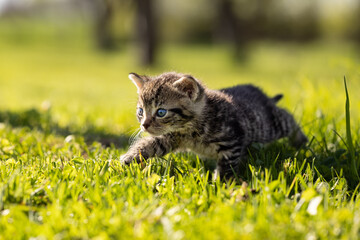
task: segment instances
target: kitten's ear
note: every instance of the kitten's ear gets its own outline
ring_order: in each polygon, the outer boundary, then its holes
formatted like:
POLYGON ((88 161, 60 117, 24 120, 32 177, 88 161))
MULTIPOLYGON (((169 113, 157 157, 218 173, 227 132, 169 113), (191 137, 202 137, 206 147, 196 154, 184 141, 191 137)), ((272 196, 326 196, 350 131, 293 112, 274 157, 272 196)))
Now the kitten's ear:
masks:
POLYGON ((200 88, 199 84, 193 77, 189 76, 186 76, 182 77, 173 83, 173 86, 182 92, 183 92, 188 95, 191 100, 195 101, 198 97, 200 93, 200 88))
POLYGON ((137 89, 138 94, 140 90, 143 86, 145 81, 137 74, 135 73, 130 73, 128 76, 130 80, 134 83, 137 88, 137 89))

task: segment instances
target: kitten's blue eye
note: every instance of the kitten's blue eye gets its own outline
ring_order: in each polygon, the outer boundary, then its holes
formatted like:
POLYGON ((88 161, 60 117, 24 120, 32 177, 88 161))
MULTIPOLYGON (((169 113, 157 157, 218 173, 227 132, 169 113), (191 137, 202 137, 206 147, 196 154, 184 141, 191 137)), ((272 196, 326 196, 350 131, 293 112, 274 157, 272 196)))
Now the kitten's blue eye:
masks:
POLYGON ((167 114, 167 110, 165 109, 163 109, 161 108, 157 110, 156 115, 159 117, 163 117, 167 114))
POLYGON ((143 109, 142 108, 138 108, 137 113, 139 116, 143 116, 143 109))

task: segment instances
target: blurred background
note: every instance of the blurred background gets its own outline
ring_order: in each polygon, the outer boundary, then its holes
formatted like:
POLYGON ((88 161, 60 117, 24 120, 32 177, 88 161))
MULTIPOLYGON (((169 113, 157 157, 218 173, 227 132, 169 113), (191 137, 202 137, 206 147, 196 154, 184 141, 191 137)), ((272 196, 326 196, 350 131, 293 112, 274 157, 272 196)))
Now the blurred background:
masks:
POLYGON ((350 91, 354 100, 355 108, 360 108, 358 98, 351 89, 359 89, 360 50, 360 1, 354 0, 183 0, 0 0, 0 113, 0 121, 6 121, 11 113, 34 108, 46 111, 52 109, 52 118, 61 125, 73 124, 84 127, 89 121, 99 127, 107 127, 115 132, 127 132, 137 126, 134 115, 136 102, 136 91, 127 77, 129 71, 141 74, 159 74, 164 71, 176 71, 189 73, 200 79, 209 87, 216 88, 243 83, 252 83, 260 86, 270 95, 281 92, 286 95, 282 104, 301 117, 315 118, 327 111, 336 117, 343 116, 343 76, 350 78, 350 91))
POLYGON ((21 45, 34 43, 57 44, 61 47, 66 47, 75 43, 89 45, 102 51, 121 51, 136 43, 137 50, 134 54, 137 62, 142 65, 153 65, 158 59, 158 55, 162 45, 171 43, 230 44, 233 56, 238 60, 246 60, 246 50, 252 42, 260 40, 289 41, 301 43, 323 39, 339 39, 360 42, 360 2, 356 0, 306 0, 302 1, 290 0, 216 0, 206 1, 176 0, 172 1, 160 0, 0 0, 1 32, 2 41, 9 41, 21 45))

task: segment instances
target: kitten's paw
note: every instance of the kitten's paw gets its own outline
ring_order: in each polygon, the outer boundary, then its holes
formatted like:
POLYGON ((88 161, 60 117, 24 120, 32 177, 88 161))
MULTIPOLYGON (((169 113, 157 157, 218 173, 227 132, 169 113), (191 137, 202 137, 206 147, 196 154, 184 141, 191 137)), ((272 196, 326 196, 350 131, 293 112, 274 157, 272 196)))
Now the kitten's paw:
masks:
POLYGON ((120 157, 120 163, 124 165, 128 165, 133 161, 136 156, 134 156, 129 154, 125 154, 121 156, 120 157))

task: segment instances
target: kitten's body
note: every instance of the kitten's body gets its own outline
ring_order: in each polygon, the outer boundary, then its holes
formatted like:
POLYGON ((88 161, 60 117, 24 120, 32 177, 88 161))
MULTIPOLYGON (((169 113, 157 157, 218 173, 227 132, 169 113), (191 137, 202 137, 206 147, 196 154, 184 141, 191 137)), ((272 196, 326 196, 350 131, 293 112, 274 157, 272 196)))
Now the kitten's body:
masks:
POLYGON ((145 159, 156 156, 162 156, 172 151, 179 150, 190 150, 206 158, 217 160, 217 170, 221 177, 230 177, 237 171, 248 146, 253 142, 259 142, 266 143, 284 137, 289 137, 292 144, 297 147, 305 143, 307 139, 289 113, 274 104, 283 96, 279 95, 270 99, 257 88, 251 85, 242 85, 217 91, 204 88, 197 80, 190 76, 176 73, 165 73, 157 77, 152 78, 135 74, 129 74, 130 79, 137 85, 139 96, 138 109, 138 119, 141 124, 142 129, 154 136, 139 139, 121 159, 124 163, 128 164, 135 159, 139 161, 141 157, 145 159), (160 117, 158 111, 166 114, 160 117), (142 116, 139 111, 141 107, 142 116))

